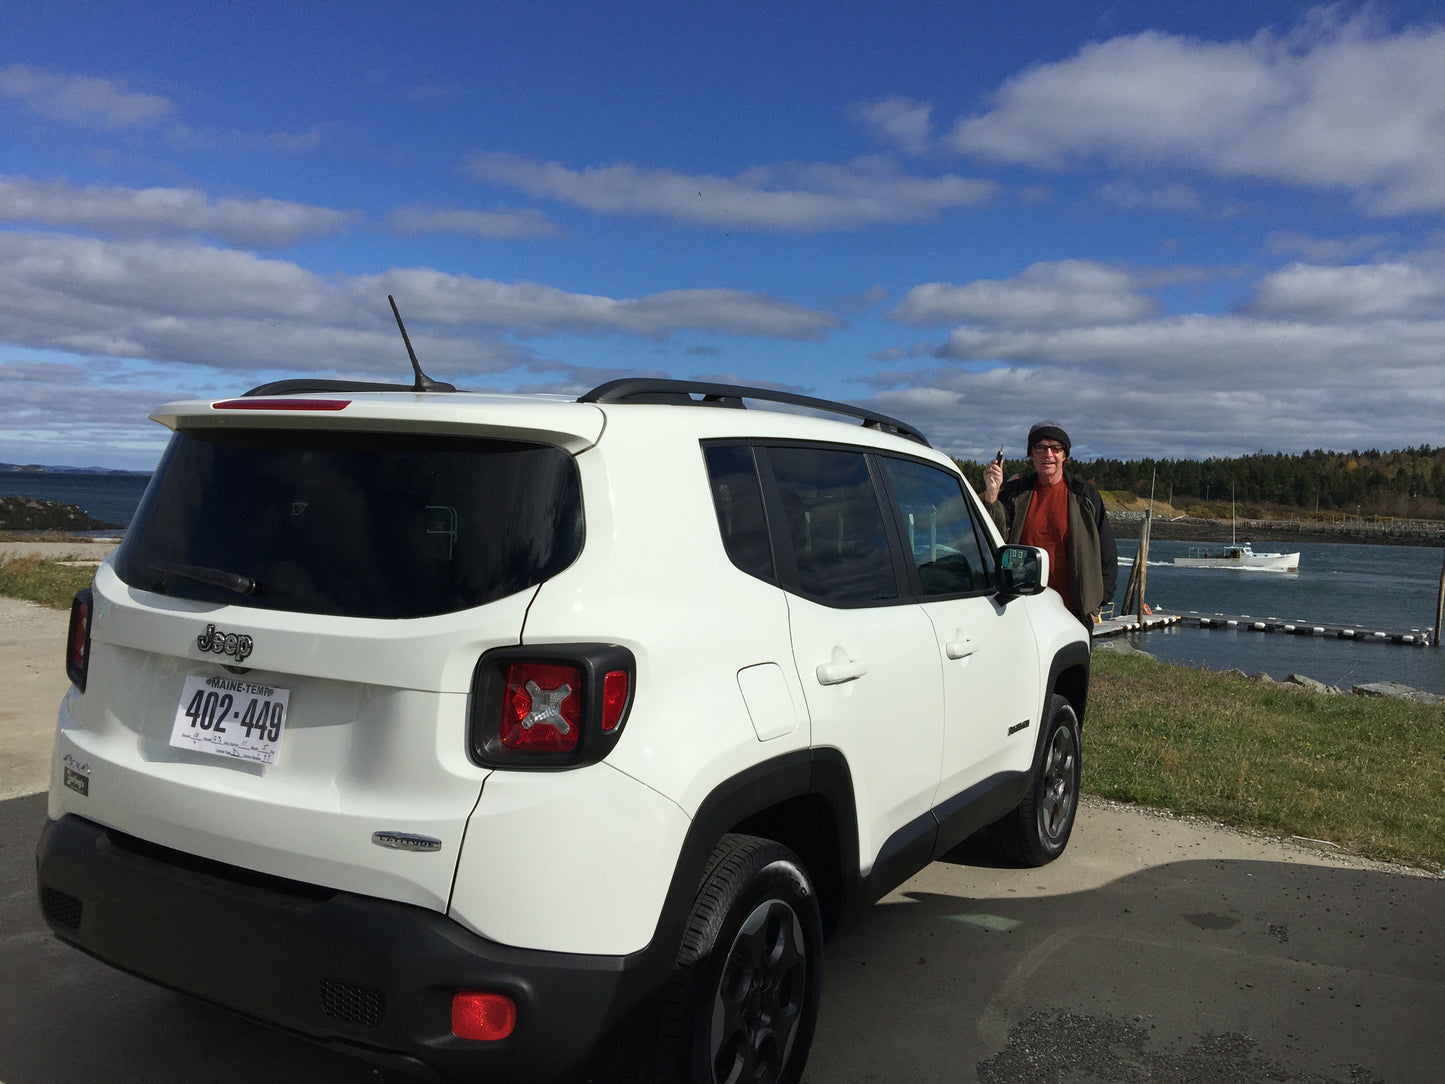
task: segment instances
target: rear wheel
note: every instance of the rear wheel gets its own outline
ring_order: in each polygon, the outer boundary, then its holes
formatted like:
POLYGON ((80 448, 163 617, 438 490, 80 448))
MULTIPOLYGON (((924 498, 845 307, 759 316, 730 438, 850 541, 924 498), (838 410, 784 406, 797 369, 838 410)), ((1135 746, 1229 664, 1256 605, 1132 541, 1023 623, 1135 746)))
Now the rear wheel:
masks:
POLYGON ((800 860, 787 847, 755 836, 727 835, 716 847, 693 905, 668 994, 660 1056, 661 1079, 696 1084, 733 1084, 740 1081, 791 1084, 800 1080, 815 1028, 821 985, 822 925, 814 886, 800 860))
POLYGON ((1008 858, 1027 866, 1043 866, 1062 854, 1068 842, 1076 816, 1081 780, 1081 726, 1071 704, 1063 696, 1051 695, 1044 738, 1029 789, 1019 806, 990 827, 989 838, 994 847, 1008 858))

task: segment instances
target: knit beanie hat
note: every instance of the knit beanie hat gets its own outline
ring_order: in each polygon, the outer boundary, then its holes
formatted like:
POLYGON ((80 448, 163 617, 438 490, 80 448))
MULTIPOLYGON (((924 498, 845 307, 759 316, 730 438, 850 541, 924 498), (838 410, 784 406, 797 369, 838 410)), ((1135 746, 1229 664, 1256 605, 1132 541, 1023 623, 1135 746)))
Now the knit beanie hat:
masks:
POLYGON ((1042 440, 1054 440, 1063 446, 1065 457, 1069 455, 1071 444, 1068 434, 1059 422, 1055 420, 1044 420, 1033 425, 1029 431, 1026 449, 1031 452, 1036 443, 1042 440))

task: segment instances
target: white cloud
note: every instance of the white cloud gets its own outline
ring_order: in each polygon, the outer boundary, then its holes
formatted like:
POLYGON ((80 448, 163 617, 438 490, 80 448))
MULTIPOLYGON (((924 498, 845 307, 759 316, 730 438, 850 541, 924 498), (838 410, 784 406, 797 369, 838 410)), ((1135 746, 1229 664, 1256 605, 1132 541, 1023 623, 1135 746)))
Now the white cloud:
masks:
POLYGON ((122 236, 172 236, 191 233, 212 236, 230 243, 263 248, 288 246, 299 241, 343 230, 352 216, 336 210, 272 199, 215 199, 198 190, 177 188, 74 187, 63 181, 39 182, 27 178, 0 175, 0 221, 29 225, 79 227, 122 236))
MULTIPOLYGON (((877 374, 872 405, 918 424, 935 446, 965 458, 984 461, 1004 442, 1009 458, 1022 458, 1027 428, 1041 417, 1059 418, 1071 434, 1075 458, 1205 457, 1251 453, 1257 450, 1296 452, 1312 448, 1392 447, 1436 442, 1440 417, 1445 415, 1445 384, 1423 378, 1424 366, 1368 365, 1360 353, 1350 365, 1321 365, 1318 372, 1299 380, 1300 370, 1276 367, 1274 346, 1262 337, 1247 345, 1247 337, 1235 335, 1235 344, 1250 347, 1243 355, 1178 353, 1156 356, 1156 364, 1120 368, 1098 358, 1068 363, 1019 363, 982 369, 959 367, 877 374), (1211 366, 1201 381, 1197 365, 1211 366)), ((1168 349, 1157 336, 1152 345, 1168 349)))
POLYGON ((661 338, 683 329, 735 335, 815 340, 844 325, 835 317, 763 295, 727 289, 672 290, 637 298, 622 299, 574 293, 535 283, 505 283, 420 269, 395 269, 386 273, 354 280, 362 292, 394 293, 408 296, 406 312, 434 322, 451 325, 492 325, 525 337, 564 333, 599 334, 619 332, 661 338))
MULTIPOLYGON (((1209 285, 1198 269, 1129 272, 1083 263, 1039 265, 1007 281, 916 288, 904 302, 918 322, 963 319, 931 353, 943 365, 911 371, 885 368, 873 373, 874 406, 917 422, 937 445, 963 457, 982 459, 1004 442, 1021 445, 1028 425, 1040 417, 1059 417, 1071 431, 1077 455, 1202 457, 1250 452, 1436 443, 1445 411, 1445 382, 1438 377, 1445 352, 1445 272, 1438 254, 1427 250, 1395 261, 1342 266, 1291 264, 1257 279, 1249 303, 1233 313, 1138 314, 1103 323, 1088 319, 1089 306, 1071 312, 1066 289, 1055 309, 1048 289, 1034 292, 1040 281, 1077 281, 1085 296, 1090 283, 1125 306, 1135 290, 1177 281, 1209 285)), ((1225 268, 1217 278, 1234 278, 1237 272, 1225 268)))
POLYGON ((957 176, 921 177, 901 172, 890 159, 862 158, 841 166, 827 163, 789 163, 748 169, 734 176, 694 175, 622 164, 574 170, 558 164, 506 153, 476 152, 468 156, 463 167, 472 179, 514 186, 534 197, 554 198, 601 214, 652 215, 718 228, 805 232, 849 228, 872 223, 898 223, 930 220, 948 208, 986 205, 999 191, 994 182, 957 176))
POLYGON ((929 152, 932 140, 931 104, 896 96, 881 100, 861 103, 854 106, 849 113, 876 138, 909 155, 922 156, 929 152))
POLYGON ((73 448, 82 447, 97 460, 104 459, 106 464, 151 468, 158 457, 169 433, 147 418, 159 403, 176 396, 174 386, 129 386, 114 366, 96 362, 85 366, 53 363, 0 363, 0 432, 5 438, 6 456, 25 462, 86 466, 92 461, 76 463, 73 448))
POLYGON ((108 79, 68 75, 45 69, 13 64, 0 69, 0 97, 18 99, 38 114, 47 118, 108 129, 115 129, 152 124, 164 119, 175 108, 171 101, 158 95, 127 90, 123 84, 108 79))
POLYGON ((683 330, 786 339, 818 339, 842 324, 836 317, 762 295, 722 289, 668 291, 632 299, 570 293, 534 283, 503 283, 421 269, 397 269, 371 276, 321 275, 284 261, 194 244, 149 242, 106 242, 52 234, 0 234, 0 341, 31 349, 208 366, 215 368, 287 369, 297 373, 395 371, 399 346, 386 295, 395 294, 417 349, 429 371, 476 372, 532 365, 534 354, 510 339, 568 334, 664 337, 683 330))
POLYGON ((963 361, 1000 361, 1011 364, 1055 366, 1097 365, 1125 385, 1141 372, 1176 371, 1196 390, 1257 386, 1262 382, 1286 396, 1302 385, 1359 381, 1362 370, 1385 368, 1414 373, 1417 380, 1435 373, 1445 352, 1445 320, 1343 325, 1304 319, 1264 319, 1242 314, 1218 316, 1191 314, 1132 324, 1050 330, 987 330, 964 327, 953 330, 937 355, 963 361))
POLYGON ((1278 318, 1305 318, 1327 324, 1415 315, 1445 320, 1445 275, 1421 266, 1402 263, 1385 263, 1340 267, 1322 267, 1294 263, 1264 278, 1257 286, 1251 311, 1262 316, 1278 318))
POLYGON ((931 283, 914 287, 889 315, 893 319, 910 326, 926 327, 964 321, 975 324, 1019 327, 1085 326, 1135 320, 1151 315, 1158 307, 1153 300, 1138 293, 1133 276, 1123 271, 1090 261, 1068 260, 1033 265, 1010 280, 978 280, 960 287, 950 283, 931 283))
POLYGON ((1341 238, 1318 238, 1297 232, 1280 230, 1270 233, 1264 242, 1264 251, 1270 255, 1300 254, 1311 263, 1340 263, 1370 255, 1381 250, 1387 242, 1387 238, 1380 235, 1363 235, 1341 238))
POLYGON ((1055 170, 1097 159, 1116 166, 1149 169, 1190 169, 1204 174, 1353 192, 1363 207, 1376 214, 1445 211, 1445 79, 1445 27, 1425 27, 1384 34, 1361 17, 1340 23, 1316 17, 1284 39, 1264 31, 1248 42, 1210 42, 1152 31, 1086 46, 1070 59, 1030 68, 1000 86, 987 112, 960 119, 946 141, 961 153, 1055 170))
POLYGON ((530 208, 517 209, 502 208, 492 211, 482 211, 452 208, 448 209, 408 206, 396 210, 387 216, 387 225, 403 235, 442 234, 472 235, 487 240, 508 240, 532 237, 559 236, 562 231, 541 212, 530 208))

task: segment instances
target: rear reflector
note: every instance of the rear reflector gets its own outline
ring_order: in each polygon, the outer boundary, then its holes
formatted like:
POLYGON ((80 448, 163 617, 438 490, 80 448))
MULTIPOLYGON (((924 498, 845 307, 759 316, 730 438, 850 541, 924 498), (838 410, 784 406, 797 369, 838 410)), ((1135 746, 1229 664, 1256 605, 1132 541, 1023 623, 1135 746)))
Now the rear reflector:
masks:
POLYGON ((623 715, 627 705, 629 688, 629 676, 626 671, 614 670, 607 672, 603 680, 602 701, 602 731, 609 732, 615 730, 623 715))
POLYGON ((511 998, 501 994, 475 991, 458 991, 453 998, 451 1012, 452 1033, 459 1038, 480 1041, 495 1041, 508 1037, 515 1028, 517 1020, 516 1005, 511 998))
POLYGON ((351 400, 329 399, 255 398, 242 398, 215 402, 211 404, 213 410, 271 410, 294 411, 339 411, 350 405, 351 400))

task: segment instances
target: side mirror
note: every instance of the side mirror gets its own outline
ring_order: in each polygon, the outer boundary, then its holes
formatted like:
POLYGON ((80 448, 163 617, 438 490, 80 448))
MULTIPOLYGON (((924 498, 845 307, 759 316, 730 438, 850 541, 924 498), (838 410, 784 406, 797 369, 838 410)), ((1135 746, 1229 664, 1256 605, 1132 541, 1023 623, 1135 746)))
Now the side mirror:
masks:
POLYGON ((1011 544, 1003 546, 999 553, 999 601, 1006 602, 1016 597, 1035 595, 1046 589, 1049 575, 1049 560, 1047 552, 1040 548, 1011 544))

